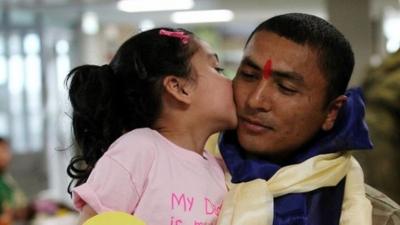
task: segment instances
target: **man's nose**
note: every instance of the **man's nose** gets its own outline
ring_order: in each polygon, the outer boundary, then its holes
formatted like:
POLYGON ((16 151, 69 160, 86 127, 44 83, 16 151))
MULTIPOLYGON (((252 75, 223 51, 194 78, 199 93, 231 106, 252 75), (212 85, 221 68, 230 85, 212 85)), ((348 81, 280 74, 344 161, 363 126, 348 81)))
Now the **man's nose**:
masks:
POLYGON ((269 84, 270 83, 268 80, 262 79, 257 85, 254 90, 251 91, 249 97, 248 95, 247 103, 248 107, 261 111, 269 111, 271 108, 271 104, 270 100, 271 100, 270 96, 270 92, 271 88, 269 84))

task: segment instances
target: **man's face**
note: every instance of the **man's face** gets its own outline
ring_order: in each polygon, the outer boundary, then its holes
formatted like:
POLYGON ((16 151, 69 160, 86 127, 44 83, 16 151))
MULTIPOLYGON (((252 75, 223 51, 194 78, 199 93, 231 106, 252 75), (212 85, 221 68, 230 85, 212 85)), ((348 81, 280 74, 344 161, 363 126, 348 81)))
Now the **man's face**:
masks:
POLYGON ((262 31, 256 33, 252 38, 245 49, 243 58, 233 83, 234 95, 237 107, 239 122, 237 131, 239 142, 245 150, 251 153, 272 157, 281 158, 286 156, 300 147, 312 138, 323 126, 327 119, 328 112, 325 108, 325 100, 327 83, 317 64, 318 56, 314 50, 306 45, 301 45, 270 32, 262 31), (267 72, 269 67, 271 72, 267 72))
POLYGON ((8 166, 11 160, 11 151, 10 151, 8 143, 2 142, 0 142, 0 172, 3 172, 8 166))

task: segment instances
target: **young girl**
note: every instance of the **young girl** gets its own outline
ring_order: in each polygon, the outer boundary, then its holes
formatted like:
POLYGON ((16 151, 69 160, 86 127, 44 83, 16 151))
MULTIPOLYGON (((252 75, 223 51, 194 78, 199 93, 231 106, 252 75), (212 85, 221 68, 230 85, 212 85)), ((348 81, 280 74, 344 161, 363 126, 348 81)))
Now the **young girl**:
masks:
POLYGON ((217 56, 208 45, 186 30, 163 28, 139 33, 128 40, 120 47, 110 64, 101 66, 86 65, 75 68, 68 74, 70 100, 73 108, 72 120, 75 139, 81 153, 72 159, 67 172, 76 182, 76 187, 72 190, 74 204, 81 211, 80 224, 97 213, 108 211, 123 211, 134 215, 145 221, 147 225, 214 224, 220 209, 223 196, 226 192, 223 172, 216 160, 204 150, 205 142, 211 134, 221 130, 234 128, 237 122, 232 95, 231 81, 222 75, 217 56))

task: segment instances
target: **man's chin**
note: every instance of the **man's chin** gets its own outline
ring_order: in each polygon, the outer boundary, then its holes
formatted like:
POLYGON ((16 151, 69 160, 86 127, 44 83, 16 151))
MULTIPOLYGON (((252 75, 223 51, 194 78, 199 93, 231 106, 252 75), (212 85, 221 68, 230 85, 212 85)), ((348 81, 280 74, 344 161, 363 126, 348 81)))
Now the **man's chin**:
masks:
POLYGON ((242 135, 239 131, 238 134, 238 140, 242 148, 247 152, 249 152, 253 154, 264 155, 268 155, 274 152, 271 150, 273 149, 272 146, 267 145, 265 142, 259 141, 262 140, 260 137, 249 135, 242 135))
POLYGON ((268 159, 280 158, 283 157, 282 151, 280 150, 279 146, 275 146, 272 142, 268 143, 263 139, 259 137, 250 135, 244 135, 239 132, 238 133, 238 140, 241 146, 249 157, 253 158, 268 159), (265 141, 260 141, 260 140, 264 140, 265 141))

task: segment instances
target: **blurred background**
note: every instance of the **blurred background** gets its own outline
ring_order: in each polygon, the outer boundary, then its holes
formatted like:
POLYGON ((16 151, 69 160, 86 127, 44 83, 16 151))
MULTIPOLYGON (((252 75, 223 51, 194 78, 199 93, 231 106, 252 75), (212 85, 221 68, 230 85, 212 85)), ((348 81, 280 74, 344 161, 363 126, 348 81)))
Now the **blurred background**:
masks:
POLYGON ((167 26, 187 28, 210 43, 217 50, 228 77, 233 77, 241 57, 243 47, 247 37, 257 24, 274 15, 291 12, 302 12, 316 15, 326 19, 335 25, 350 41, 355 52, 356 64, 351 85, 364 87, 368 106, 367 119, 375 145, 375 151, 356 155, 365 169, 367 183, 379 189, 400 203, 400 165, 400 152, 396 149, 400 143, 399 121, 400 117, 400 58, 398 51, 400 44, 400 0, 194 0, 0 0, 0 136, 8 139, 13 157, 8 170, 30 203, 35 202, 36 211, 40 211, 42 217, 36 216, 29 221, 34 224, 61 224, 53 218, 69 215, 71 203, 67 190, 69 180, 66 174, 66 167, 71 156, 72 148, 69 108, 64 79, 70 69, 81 64, 104 64, 108 62, 122 42, 137 32, 159 26, 167 26))

